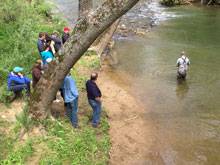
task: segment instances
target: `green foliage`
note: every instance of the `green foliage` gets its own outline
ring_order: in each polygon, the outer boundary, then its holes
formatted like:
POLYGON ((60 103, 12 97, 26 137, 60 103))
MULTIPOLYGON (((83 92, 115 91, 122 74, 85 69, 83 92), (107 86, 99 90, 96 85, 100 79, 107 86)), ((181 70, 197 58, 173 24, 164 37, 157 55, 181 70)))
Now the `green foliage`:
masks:
POLYGON ((75 67, 74 66, 72 72, 71 70, 71 75, 74 79, 76 83, 77 87, 78 90, 81 91, 85 90, 85 84, 87 80, 87 77, 79 73, 78 69, 75 67))
POLYGON ((1 118, 0 116, 0 160, 4 158, 5 158, 5 157, 8 153, 9 152, 12 150, 13 150, 13 145, 15 140, 13 139, 16 139, 12 136, 7 136, 6 131, 7 130, 9 129, 10 125, 10 123, 9 122, 2 119, 1 118))
POLYGON ((0 92, 0 102, 4 103, 5 104, 6 104, 12 101, 15 96, 15 94, 13 92, 9 91, 8 90, 7 85, 5 84, 1 87, 0 92))
POLYGON ((88 57, 82 56, 80 60, 80 64, 82 64, 82 66, 89 68, 95 68, 99 67, 101 63, 100 58, 101 57, 96 56, 92 56, 91 59, 86 58, 88 57))
POLYGON ((33 122, 32 122, 31 118, 29 118, 28 110, 27 106, 28 107, 27 105, 23 107, 23 112, 19 115, 15 115, 18 122, 20 124, 24 127, 27 132, 30 126, 33 122))
POLYGON ((39 164, 63 164, 88 165, 97 164, 103 165, 108 163, 108 156, 110 148, 110 139, 107 133, 109 126, 107 122, 103 118, 102 126, 104 126, 100 129, 96 129, 87 125, 88 119, 83 119, 82 128, 81 130, 77 130, 73 128, 68 126, 69 124, 69 119, 65 122, 61 121, 62 125, 55 122, 46 121, 45 125, 47 126, 48 136, 54 137, 45 140, 46 144, 47 144, 48 150, 46 150, 41 154, 41 158, 39 164))
POLYGON ((97 55, 96 51, 92 50, 87 50, 85 54, 85 55, 89 56, 93 55, 97 55))
POLYGON ((11 152, 6 158, 0 161, 0 164, 3 165, 20 164, 24 164, 25 160, 30 157, 33 156, 34 151, 33 146, 33 142, 29 139, 28 139, 25 146, 19 147, 18 146, 16 150, 11 152))
POLYGON ((31 68, 35 61, 41 57, 37 49, 37 41, 39 32, 46 32, 50 33, 54 30, 62 31, 62 29, 65 24, 57 15, 55 19, 48 18, 45 13, 51 11, 51 6, 44 1, 46 0, 36 0, 31 3, 27 2, 27 0, 0 0, 0 76, 0 85, 7 81, 7 77, 10 72, 15 66, 19 66, 24 68, 24 75, 31 77, 31 68))

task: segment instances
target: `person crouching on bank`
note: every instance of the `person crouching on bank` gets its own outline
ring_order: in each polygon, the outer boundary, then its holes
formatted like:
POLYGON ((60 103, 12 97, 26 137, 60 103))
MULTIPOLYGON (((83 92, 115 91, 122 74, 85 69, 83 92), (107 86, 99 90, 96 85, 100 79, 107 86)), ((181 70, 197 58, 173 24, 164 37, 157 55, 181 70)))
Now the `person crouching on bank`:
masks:
POLYGON ((12 72, 8 75, 8 85, 7 83, 8 89, 9 91, 13 91, 14 93, 18 93, 22 91, 24 89, 26 89, 28 93, 29 96, 30 94, 30 83, 32 83, 30 79, 22 75, 21 70, 22 72, 23 68, 17 67, 15 67, 12 72))

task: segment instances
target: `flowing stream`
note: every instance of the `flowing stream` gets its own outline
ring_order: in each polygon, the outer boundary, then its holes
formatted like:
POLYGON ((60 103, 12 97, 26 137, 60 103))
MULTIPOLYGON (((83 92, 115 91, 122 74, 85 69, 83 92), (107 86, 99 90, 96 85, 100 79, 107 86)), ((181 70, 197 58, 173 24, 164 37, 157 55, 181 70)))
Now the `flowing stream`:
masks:
MULTIPOLYGON (((150 152, 146 153, 147 160, 146 164, 164 164, 168 165, 179 164, 189 165, 200 164, 216 165, 220 164, 220 66, 220 9, 216 8, 194 7, 180 7, 166 8, 159 5, 158 0, 148 3, 143 0, 138 6, 123 17, 127 19, 135 19, 143 22, 144 18, 151 19, 155 26, 144 36, 120 39, 115 38, 116 42, 116 50, 120 63, 105 71, 108 75, 120 85, 132 92, 134 96, 141 100, 146 108, 146 112, 144 115, 149 124, 150 134, 153 141, 150 152), (185 50, 191 62, 186 81, 180 82, 176 81, 176 61, 182 50, 185 50)), ((64 17, 68 17, 71 23, 75 24, 77 17, 77 3, 72 0, 53 0, 63 13, 64 17)))
POLYGON ((121 40, 116 43, 116 50, 119 59, 119 63, 106 72, 117 82, 133 93, 138 99, 142 101, 146 108, 145 118, 148 122, 153 143, 150 151, 146 155, 148 162, 145 164, 164 164, 168 165, 177 164, 184 164, 188 165, 195 164, 207 164, 214 165, 220 164, 220 66, 220 10, 215 8, 189 7, 181 7, 165 8, 155 3, 150 4, 154 12, 153 18, 157 26, 153 27, 150 32, 143 37, 135 37, 128 42, 121 40), (191 62, 186 81, 178 82, 176 79, 176 61, 182 50, 185 50, 191 62))

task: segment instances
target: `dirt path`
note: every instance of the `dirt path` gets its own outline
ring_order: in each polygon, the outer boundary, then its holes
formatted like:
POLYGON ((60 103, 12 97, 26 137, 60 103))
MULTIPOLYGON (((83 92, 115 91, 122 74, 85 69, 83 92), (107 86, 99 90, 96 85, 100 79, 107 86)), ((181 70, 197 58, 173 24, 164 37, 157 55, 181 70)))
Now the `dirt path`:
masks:
POLYGON ((151 142, 149 135, 147 124, 143 117, 144 110, 135 98, 133 97, 126 91, 113 82, 104 72, 101 72, 97 83, 102 91, 103 97, 103 105, 108 113, 110 126, 111 147, 110 158, 110 164, 115 165, 120 164, 118 165, 139 164, 146 164, 145 157, 151 142))

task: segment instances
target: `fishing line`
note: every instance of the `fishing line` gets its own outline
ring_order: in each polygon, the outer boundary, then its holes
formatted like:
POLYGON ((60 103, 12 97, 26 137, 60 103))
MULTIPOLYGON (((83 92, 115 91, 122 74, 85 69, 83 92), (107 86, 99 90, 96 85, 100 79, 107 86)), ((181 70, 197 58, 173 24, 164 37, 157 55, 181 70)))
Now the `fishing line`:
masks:
POLYGON ((188 51, 189 43, 188 37, 186 31, 184 31, 185 38, 186 40, 186 44, 184 46, 186 51, 188 51))

